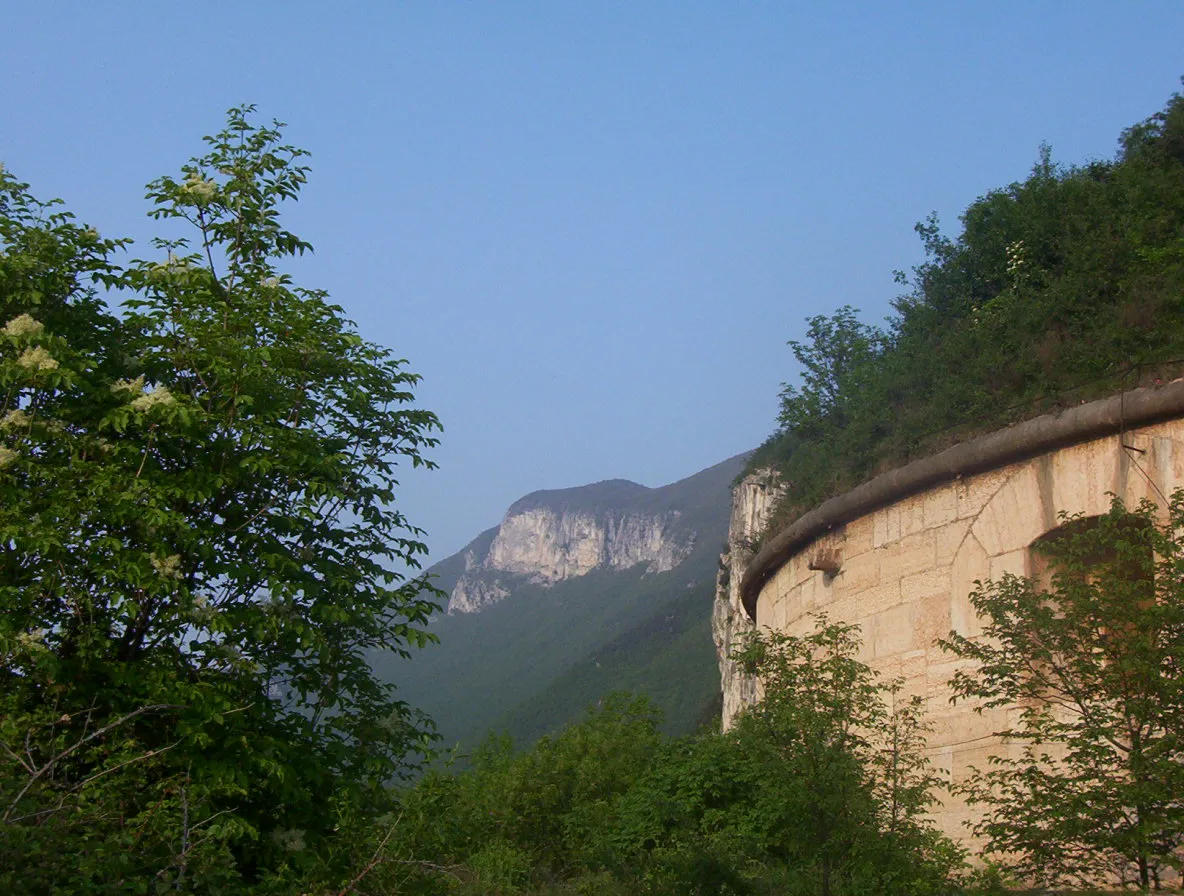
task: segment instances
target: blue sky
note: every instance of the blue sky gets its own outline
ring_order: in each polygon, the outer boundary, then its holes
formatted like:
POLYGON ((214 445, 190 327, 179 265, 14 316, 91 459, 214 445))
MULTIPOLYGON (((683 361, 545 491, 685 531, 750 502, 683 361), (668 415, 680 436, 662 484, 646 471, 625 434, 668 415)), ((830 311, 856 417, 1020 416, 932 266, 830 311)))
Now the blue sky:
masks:
POLYGON ((891 275, 922 260, 913 224, 935 210, 949 230, 977 195, 1026 176, 1044 141, 1062 163, 1112 156, 1120 130, 1160 109, 1184 76, 1184 5, 1178 2, 1050 3, 394 3, 5 3, 0 14, 6 45, 0 57, 0 159, 42 198, 56 196, 106 235, 150 238, 143 185, 198 153, 232 104, 255 102, 264 118, 286 120, 289 140, 312 151, 313 179, 286 222, 317 249, 291 269, 299 284, 327 289, 370 340, 389 346, 425 378, 419 397, 446 425, 436 473, 407 475, 400 500, 407 517, 427 529, 435 560, 457 550, 525 492, 620 477, 660 486, 756 445, 773 430, 780 384, 795 375, 787 340, 803 335, 805 318, 849 303, 880 320, 898 290, 891 275))

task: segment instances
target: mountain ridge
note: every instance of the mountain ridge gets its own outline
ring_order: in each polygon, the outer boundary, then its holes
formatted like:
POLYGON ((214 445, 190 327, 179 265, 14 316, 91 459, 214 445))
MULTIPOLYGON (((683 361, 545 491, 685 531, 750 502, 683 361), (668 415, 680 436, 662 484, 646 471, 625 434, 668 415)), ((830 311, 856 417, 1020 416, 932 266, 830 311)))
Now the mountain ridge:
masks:
POLYGON ((469 580, 495 584, 507 593, 469 613, 436 614, 430 629, 442 642, 419 652, 411 663, 380 656, 374 664, 381 677, 398 684, 400 698, 426 710, 435 720, 445 741, 470 746, 491 729, 508 730, 515 739, 525 743, 562 726, 614 689, 648 693, 667 718, 667 729, 675 734, 691 730, 702 720, 704 708, 718 699, 719 683, 710 627, 716 574, 727 534, 732 486, 748 455, 737 455, 675 482, 652 488, 620 478, 570 488, 533 491, 509 506, 501 524, 484 530, 463 548, 429 568, 436 586, 452 595, 469 580), (508 520, 543 511, 555 516, 588 514, 602 522, 634 515, 663 523, 664 544, 686 546, 677 562, 651 570, 652 554, 629 564, 598 563, 562 578, 535 577, 527 567, 516 572, 482 567, 508 520))
POLYGON ((601 568, 627 569, 643 563, 650 574, 675 569, 692 551, 706 523, 696 494, 703 482, 715 482, 721 468, 729 472, 743 460, 739 455, 667 485, 650 488, 626 479, 610 479, 575 487, 533 491, 510 505, 499 525, 482 533, 462 550, 429 570, 438 574, 437 585, 449 593, 448 614, 476 613, 512 595, 522 584, 521 579, 547 587, 601 568))

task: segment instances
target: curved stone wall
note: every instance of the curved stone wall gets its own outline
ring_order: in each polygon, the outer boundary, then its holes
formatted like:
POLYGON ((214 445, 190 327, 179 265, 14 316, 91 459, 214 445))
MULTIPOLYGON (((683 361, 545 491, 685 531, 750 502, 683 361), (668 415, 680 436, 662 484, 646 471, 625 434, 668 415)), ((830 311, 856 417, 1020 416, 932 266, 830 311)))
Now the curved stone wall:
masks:
MULTIPOLYGON (((800 634, 813 628, 811 614, 824 611, 832 619, 861 625, 864 660, 887 677, 902 677, 906 694, 924 698, 933 730, 927 740, 928 754, 950 782, 963 779, 970 765, 984 766, 989 755, 1006 748, 991 735, 1007 723, 1004 710, 977 715, 968 704, 951 705, 948 681, 959 665, 934 643, 952 630, 972 637, 982 632, 968 598, 977 580, 1032 573, 1030 545, 1058 525, 1058 513, 1105 514, 1114 493, 1131 505, 1146 497, 1163 507, 1172 491, 1184 486, 1184 380, 1156 388, 1139 390, 1044 417, 974 440, 880 477, 804 516, 775 538, 749 564, 740 588, 743 605, 758 626, 800 634)), ((970 809, 946 791, 935 814, 943 831, 968 843, 964 822, 972 818, 970 809)))

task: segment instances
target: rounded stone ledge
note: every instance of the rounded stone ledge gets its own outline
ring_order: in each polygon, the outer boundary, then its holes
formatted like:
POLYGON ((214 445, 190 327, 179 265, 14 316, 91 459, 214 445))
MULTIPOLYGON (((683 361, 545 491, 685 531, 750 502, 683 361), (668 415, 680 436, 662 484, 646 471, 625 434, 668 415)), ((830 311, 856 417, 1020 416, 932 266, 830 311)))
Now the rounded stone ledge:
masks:
POLYGON ((1184 416, 1184 378, 1160 386, 1141 388, 1018 423, 951 447, 878 476, 802 515, 767 542, 747 566, 740 587, 741 601, 749 617, 755 621, 759 593, 782 565, 816 538, 863 515, 944 482, 1021 461, 1074 444, 1117 433, 1132 427, 1184 416))

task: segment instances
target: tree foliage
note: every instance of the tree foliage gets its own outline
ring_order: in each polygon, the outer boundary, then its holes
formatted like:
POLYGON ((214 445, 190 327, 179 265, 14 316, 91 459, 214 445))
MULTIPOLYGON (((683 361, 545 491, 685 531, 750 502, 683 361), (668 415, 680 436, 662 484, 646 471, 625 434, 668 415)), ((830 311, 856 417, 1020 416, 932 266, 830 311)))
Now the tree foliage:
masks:
POLYGON ((1120 879, 1146 889, 1159 886, 1167 870, 1179 873, 1184 862, 1184 748, 1184 530, 1184 493, 1173 494, 1163 516, 1146 500, 1132 511, 1116 499, 1109 513, 1092 521, 1067 516, 1060 536, 1040 544, 1053 572, 1049 583, 1011 576, 981 584, 970 599, 985 622, 981 639, 952 634, 942 646, 974 664, 956 675, 952 683, 956 698, 976 701, 976 706, 1014 708, 1015 720, 997 735, 1023 749, 992 758, 989 768, 977 769, 965 788, 966 797, 988 810, 975 831, 1022 875, 1052 885, 1068 880, 1120 879))
POLYGON ((730 731, 662 741, 653 711, 641 700, 617 696, 590 712, 585 721, 516 755, 506 741, 492 740, 473 757, 471 769, 459 774, 434 772, 403 794, 399 848, 413 871, 402 870, 399 892, 662 894, 917 894, 949 892, 959 860, 956 850, 922 820, 933 778, 920 752, 921 725, 915 702, 897 701, 854 656, 858 638, 851 628, 824 623, 803 639, 771 634, 755 639, 742 656, 766 683, 766 699, 730 731))
POLYGON ((946 237, 934 216, 917 226, 927 259, 899 281, 912 285, 883 329, 861 323, 851 307, 811 319, 806 340, 791 343, 802 372, 800 383, 783 387, 779 431, 753 456, 751 467, 773 466, 782 475, 783 499, 771 528, 891 467, 970 436, 1056 407, 1179 373, 1184 352, 1184 241, 1184 98, 1175 94, 1162 111, 1124 132, 1116 158, 1070 167, 1056 164, 1045 146, 1028 179, 988 193, 966 208, 957 238, 946 237))
POLYGON ((764 787, 774 795, 782 814, 777 848, 793 865, 808 872, 818 894, 871 892, 916 894, 943 885, 953 854, 923 816, 937 781, 922 753, 924 726, 919 698, 902 699, 897 684, 882 685, 874 672, 857 658, 861 642, 858 627, 832 622, 819 615, 815 631, 801 637, 773 631, 755 633, 736 657, 751 674, 759 676, 764 694, 760 703, 746 711, 737 724, 737 736, 750 740, 763 756, 764 787))
POLYGON ((423 644, 434 592, 413 572, 425 550, 418 532, 393 505, 399 465, 427 465, 437 418, 412 405, 416 377, 386 350, 363 340, 324 292, 296 286, 281 264, 310 247, 280 225, 279 206, 296 197, 308 174, 302 150, 282 144, 280 126, 258 127, 248 107, 231 110, 226 126, 180 174, 150 183, 151 215, 189 230, 184 239, 156 239, 157 258, 119 266, 113 254, 127 242, 102 238, 4 172, 0 178, 0 824, 0 880, 38 892, 196 890, 333 872, 335 829, 388 803, 386 788, 427 734, 426 722, 372 678, 366 653, 423 644))

